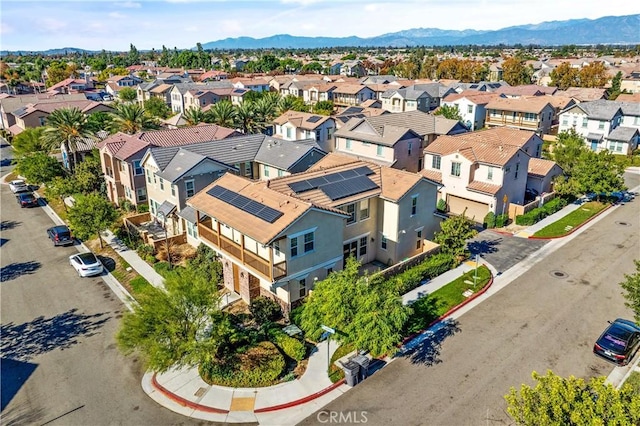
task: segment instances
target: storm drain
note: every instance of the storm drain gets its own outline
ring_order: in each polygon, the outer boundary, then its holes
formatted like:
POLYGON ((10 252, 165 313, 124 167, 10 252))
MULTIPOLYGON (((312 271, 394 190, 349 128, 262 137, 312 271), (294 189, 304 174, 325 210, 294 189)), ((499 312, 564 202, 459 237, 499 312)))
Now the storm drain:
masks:
POLYGON ((626 227, 631 226, 631 223, 626 222, 622 221, 616 221, 615 223, 620 226, 624 226, 626 227))
POLYGON ((557 270, 553 271, 551 271, 550 274, 552 277, 560 279, 565 278, 569 275, 565 273, 565 272, 557 270))

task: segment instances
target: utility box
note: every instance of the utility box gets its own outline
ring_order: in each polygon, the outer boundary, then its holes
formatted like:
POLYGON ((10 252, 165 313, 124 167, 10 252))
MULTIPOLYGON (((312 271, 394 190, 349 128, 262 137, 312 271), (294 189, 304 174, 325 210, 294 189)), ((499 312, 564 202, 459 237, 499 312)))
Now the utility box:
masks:
POLYGON ((345 376, 346 384, 352 387, 358 384, 359 379, 359 375, 360 365, 352 361, 348 361, 347 363, 340 363, 344 372, 345 376))

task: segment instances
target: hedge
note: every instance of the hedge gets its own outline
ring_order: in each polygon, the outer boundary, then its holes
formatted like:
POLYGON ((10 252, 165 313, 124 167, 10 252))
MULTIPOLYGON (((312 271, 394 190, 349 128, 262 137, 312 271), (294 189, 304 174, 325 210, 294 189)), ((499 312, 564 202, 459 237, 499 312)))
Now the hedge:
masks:
POLYGON ((424 280, 432 278, 441 274, 449 270, 455 266, 456 262, 455 258, 448 254, 440 253, 430 257, 421 263, 387 280, 386 284, 392 287, 398 294, 402 295, 415 288, 424 280))
POLYGON ((277 383, 286 366, 285 359, 272 342, 261 342, 242 353, 239 353, 224 361, 214 360, 208 360, 201 363, 199 369, 200 374, 205 383, 231 387, 261 387, 270 386, 277 383))
POLYGON ((301 361, 306 356, 306 348, 303 342, 290 336, 278 329, 273 329, 269 334, 270 340, 289 357, 297 361, 301 361))
POLYGON ((541 207, 536 208, 522 215, 516 216, 516 225, 530 226, 538 222, 544 218, 560 210, 565 207, 568 203, 566 199, 562 198, 556 198, 546 203, 541 207))
POLYGON ((490 211, 485 215, 483 222, 484 227, 490 229, 490 228, 494 228, 496 225, 496 217, 494 213, 490 211))
POLYGON ((509 219, 508 214, 502 214, 495 217, 495 227, 499 228, 503 227, 508 224, 509 219))

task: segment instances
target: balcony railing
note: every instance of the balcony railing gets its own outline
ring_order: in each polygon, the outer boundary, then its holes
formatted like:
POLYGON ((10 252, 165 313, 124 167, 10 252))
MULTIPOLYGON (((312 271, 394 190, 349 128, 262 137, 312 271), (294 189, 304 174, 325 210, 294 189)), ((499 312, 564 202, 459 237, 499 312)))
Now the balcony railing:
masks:
MULTIPOLYGON (((225 236, 219 234, 209 226, 202 222, 198 224, 198 230, 200 238, 205 240, 236 259, 243 264, 258 274, 271 281, 278 279, 287 275, 287 265, 285 260, 272 266, 270 262, 254 253, 243 248, 232 240, 225 236)), ((211 224, 210 218, 207 218, 208 224, 211 224)))

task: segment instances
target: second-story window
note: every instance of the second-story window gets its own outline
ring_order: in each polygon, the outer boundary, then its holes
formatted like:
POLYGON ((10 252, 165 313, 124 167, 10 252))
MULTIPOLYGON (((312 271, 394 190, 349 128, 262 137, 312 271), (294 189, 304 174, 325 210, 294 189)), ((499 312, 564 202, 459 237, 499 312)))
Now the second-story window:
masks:
POLYGON ((143 174, 143 170, 140 164, 140 160, 137 160, 133 161, 134 176, 142 175, 143 174))
POLYGON ((410 141, 408 144, 408 156, 411 156, 412 154, 412 144, 410 141))
POLYGON ((432 168, 435 169, 440 170, 441 166, 441 157, 438 155, 433 155, 432 158, 432 168))
POLYGON ((603 129, 605 128, 605 121, 599 121, 599 124, 598 129, 602 130, 603 129))
POLYGON ((351 150, 352 148, 352 141, 350 139, 346 139, 345 147, 347 150, 351 150))
POLYGON ((418 204, 418 196, 416 195, 411 197, 411 214, 412 216, 416 214, 417 214, 418 204))
POLYGON ((490 167, 488 167, 487 180, 491 181, 492 179, 493 181, 493 167, 488 166, 490 167))
POLYGON ((163 178, 159 178, 160 188, 162 190, 164 190, 164 180, 163 178))
POLYGON ((585 128, 588 126, 588 119, 587 117, 583 117, 582 123, 582 127, 585 128))
POLYGON ((368 199, 360 201, 360 213, 359 211, 360 220, 368 219, 370 215, 369 200, 370 199, 368 199))
POLYGON ((518 177, 520 163, 516 163, 515 167, 514 178, 515 179, 519 178, 518 177))
POLYGON ((189 198, 195 195, 195 189, 194 180, 188 180, 184 182, 186 183, 185 184, 186 198, 189 198))
POLYGON ((467 111, 469 114, 473 113, 473 105, 468 105, 467 110, 467 111))
POLYGON ((347 225, 352 224, 356 222, 356 213, 355 204, 350 204, 345 206, 345 212, 350 215, 347 219, 346 223, 347 225))
POLYGON ((171 185, 171 194, 174 198, 176 194, 175 185, 171 185))
POLYGON ((383 156, 383 146, 379 145, 377 145, 377 151, 376 155, 380 157, 383 156))
POLYGON ((265 177, 269 177, 269 166, 265 165, 264 168, 264 175, 265 177))
POLYGON ((152 173, 151 171, 147 169, 146 171, 147 183, 151 183, 152 181, 151 175, 152 173))
POLYGON ((298 256, 298 239, 296 238, 292 238, 290 242, 290 257, 292 257, 293 258, 298 256))
POLYGON ((314 241, 315 239, 314 232, 311 232, 304 234, 304 253, 308 253, 314 250, 314 241))
POLYGON ((452 162, 451 165, 451 175, 454 176, 459 177, 461 174, 461 163, 457 162, 452 162))

